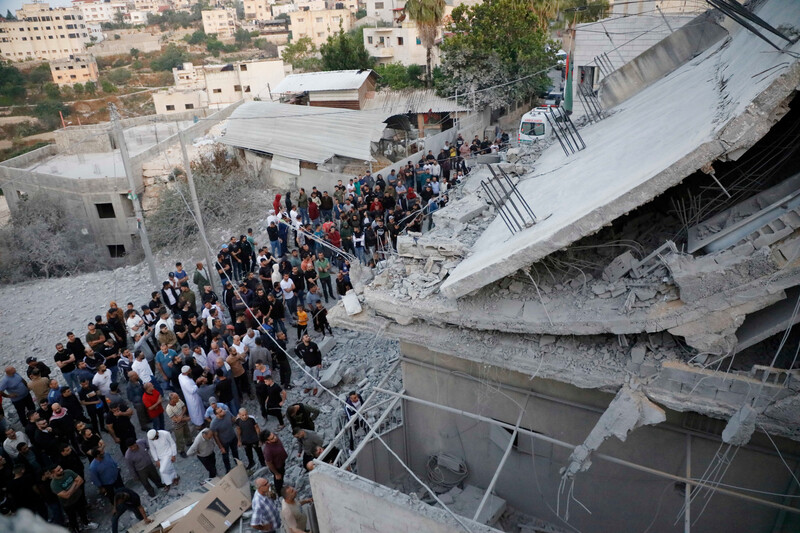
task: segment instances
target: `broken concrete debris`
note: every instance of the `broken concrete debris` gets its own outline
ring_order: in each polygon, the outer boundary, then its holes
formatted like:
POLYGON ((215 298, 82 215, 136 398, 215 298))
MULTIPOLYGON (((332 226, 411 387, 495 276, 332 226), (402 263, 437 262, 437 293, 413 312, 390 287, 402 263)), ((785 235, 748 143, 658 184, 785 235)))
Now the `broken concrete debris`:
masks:
POLYGON ((758 414, 756 410, 748 404, 745 404, 730 418, 722 434, 722 440, 726 443, 735 446, 742 446, 748 443, 755 429, 756 423, 756 419, 758 414))
POLYGON ((568 464, 561 472, 563 478, 572 478, 578 473, 588 470, 591 465, 590 455, 608 438, 614 436, 624 442, 631 430, 644 425, 656 425, 666 420, 665 411, 649 400, 641 390, 636 390, 626 384, 620 390, 582 444, 576 447, 570 457, 568 464))

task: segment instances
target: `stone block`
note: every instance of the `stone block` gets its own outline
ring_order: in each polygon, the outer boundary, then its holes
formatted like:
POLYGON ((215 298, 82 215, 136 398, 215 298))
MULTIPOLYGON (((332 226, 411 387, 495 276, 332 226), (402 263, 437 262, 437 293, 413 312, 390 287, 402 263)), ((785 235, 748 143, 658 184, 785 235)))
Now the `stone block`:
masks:
POLYGON ((323 370, 320 377, 320 381, 323 386, 329 388, 334 387, 340 383, 342 379, 340 372, 341 360, 337 360, 327 368, 323 370))
POLYGON ((337 342, 335 338, 331 336, 327 336, 323 339, 317 343, 321 353, 324 358, 335 346, 337 342))
POLYGON ((639 364, 643 363, 647 352, 647 346, 642 343, 638 343, 634 346, 633 346, 630 353, 632 362, 639 364))
POLYGON ((636 260, 632 253, 629 251, 626 252, 617 257, 609 263, 603 271, 603 275, 602 276, 604 280, 612 282, 616 281, 629 272, 636 260))

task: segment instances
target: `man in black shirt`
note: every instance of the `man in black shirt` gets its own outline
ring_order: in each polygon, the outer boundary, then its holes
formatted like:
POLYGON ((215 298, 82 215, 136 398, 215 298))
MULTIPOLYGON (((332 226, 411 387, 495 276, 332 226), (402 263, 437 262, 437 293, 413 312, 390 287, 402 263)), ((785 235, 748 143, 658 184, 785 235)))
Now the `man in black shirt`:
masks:
MULTIPOLYGON (((74 389, 79 387, 79 383, 74 373, 77 367, 78 357, 61 343, 57 343, 56 348, 57 352, 54 356, 54 360, 66 382, 74 389)), ((74 334, 71 334, 74 340, 75 338, 74 334)), ((85 347, 84 351, 81 355, 81 359, 85 351, 85 347)), ((83 347, 82 342, 80 347, 83 347)))
MULTIPOLYGON (((295 348, 295 353, 298 357, 302 358, 307 370, 311 377, 318 379, 322 364, 322 355, 317 344, 313 342, 308 334, 305 334, 295 348)), ((317 382, 313 379, 307 377, 304 392, 307 393, 313 388, 313 394, 316 395, 318 389, 317 382)))
POLYGON ((265 422, 268 421, 268 416, 275 416, 279 422, 278 430, 284 429, 284 421, 282 411, 282 406, 286 400, 287 395, 281 386, 275 383, 273 376, 269 375, 265 377, 266 388, 264 392, 266 399, 265 405, 266 409, 265 422))
POLYGON ((241 246, 235 237, 231 237, 228 246, 232 268, 233 279, 237 281, 241 280, 243 267, 242 254, 241 246))
POLYGON ((118 381, 118 362, 120 358, 120 350, 116 343, 111 339, 107 337, 105 343, 99 348, 98 352, 104 359, 104 363, 111 373, 112 377, 112 382, 117 383, 118 381))
POLYGON ((336 283, 337 293, 339 297, 344 296, 348 290, 354 289, 348 277, 346 277, 342 271, 337 273, 336 283))
POLYGON ((143 520, 147 524, 152 523, 152 519, 147 514, 137 493, 126 487, 114 488, 113 503, 112 526, 112 533, 118 533, 118 523, 122 515, 127 511, 131 511, 140 521, 143 520))
POLYGON ((111 405, 110 411, 106 416, 106 428, 112 437, 115 443, 117 443, 123 456, 127 450, 127 443, 129 439, 135 440, 136 436, 135 429, 131 421, 134 411, 132 407, 128 407, 125 402, 121 401, 111 405))

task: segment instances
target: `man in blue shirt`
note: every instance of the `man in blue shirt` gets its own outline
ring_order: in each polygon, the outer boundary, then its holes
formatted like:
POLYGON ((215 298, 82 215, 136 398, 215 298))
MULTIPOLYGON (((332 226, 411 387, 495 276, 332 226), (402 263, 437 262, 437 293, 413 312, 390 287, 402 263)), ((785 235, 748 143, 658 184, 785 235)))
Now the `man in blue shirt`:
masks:
POLYGON ((156 367, 157 371, 156 374, 164 384, 165 388, 168 388, 173 374, 173 360, 177 353, 176 351, 169 348, 166 344, 162 344, 161 349, 156 355, 156 367))
POLYGON ((28 411, 34 411, 35 407, 25 380, 18 374, 13 366, 8 366, 5 370, 5 376, 0 381, 0 395, 10 399, 16 410, 20 421, 26 420, 28 411))
POLYGON ((104 448, 96 448, 90 451, 90 456, 94 457, 89 466, 89 476, 92 483, 97 486, 100 492, 107 497, 112 504, 115 489, 124 487, 120 474, 120 470, 114 459, 105 454, 104 448))

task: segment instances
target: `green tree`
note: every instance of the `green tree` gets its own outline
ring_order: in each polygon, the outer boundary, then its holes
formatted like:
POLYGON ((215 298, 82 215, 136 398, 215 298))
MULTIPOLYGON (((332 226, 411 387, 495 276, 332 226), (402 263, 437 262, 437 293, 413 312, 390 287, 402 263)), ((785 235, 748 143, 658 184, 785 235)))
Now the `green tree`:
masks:
POLYGON ((12 21, 16 21, 17 20, 13 13, 8 8, 6 16, 6 20, 12 21))
POLYGON ((214 36, 211 36, 206 42, 206 47, 208 52, 212 54, 214 57, 218 57, 223 50, 225 49, 225 45, 214 36))
POLYGON ((140 50, 134 47, 130 49, 130 54, 134 59, 138 59, 139 53, 140 55, 140 50))
POLYGON ((109 94, 114 93, 118 91, 117 87, 111 82, 108 80, 103 79, 105 80, 101 80, 101 85, 103 92, 109 94))
POLYGON ((207 36, 202 28, 195 31, 190 35, 184 36, 184 40, 191 45, 196 45, 206 42, 207 36))
POLYGON ((398 62, 385 65, 378 65, 375 70, 379 77, 378 83, 379 87, 386 87, 394 89, 418 88, 424 86, 424 81, 420 78, 424 76, 423 68, 418 65, 411 65, 407 67, 398 62))
POLYGON ((62 97, 58 85, 51 83, 46 83, 43 88, 45 94, 48 99, 53 100, 58 100, 62 97))
MULTIPOLYGON (((119 26, 124 26, 125 24, 124 15, 121 11, 117 11, 114 15, 114 19, 115 23, 119 26)), ((115 35, 115 39, 119 37, 115 35)))
POLYGON ((108 80, 117 85, 124 85, 131 79, 132 75, 130 71, 126 69, 122 68, 110 71, 107 75, 108 80))
POLYGON ((153 71, 169 71, 180 66, 185 62, 189 60, 189 57, 185 50, 172 43, 170 43, 161 55, 151 60, 150 66, 153 71))
POLYGON ((3 99, 14 100, 20 99, 24 97, 26 92, 25 85, 25 79, 20 71, 16 67, 0 63, 0 95, 3 99))
POLYGON ((79 95, 83 94, 85 89, 83 84, 81 83, 75 83, 73 86, 73 91, 77 94, 75 95, 79 95))
POLYGON ((310 37, 303 37, 285 47, 281 56, 284 62, 291 64, 296 70, 307 72, 317 71, 321 69, 321 62, 316 56, 317 50, 310 37))
POLYGON ((90 95, 94 96, 96 94, 97 88, 96 84, 92 81, 89 81, 84 85, 84 89, 87 94, 90 95))
POLYGON ((59 112, 65 117, 69 115, 71 111, 69 107, 58 101, 51 100, 47 100, 36 105, 33 113, 48 130, 57 129, 61 124, 61 119, 59 112))
POLYGON ((252 38, 250 32, 241 28, 236 30, 234 37, 236 43, 242 45, 251 43, 252 38))
POLYGON ((50 69, 49 64, 40 64, 35 68, 29 72, 28 71, 27 78, 31 84, 39 86, 39 88, 43 88, 44 84, 52 80, 52 75, 50 69))
POLYGON ((416 23, 422 45, 426 48, 426 81, 429 87, 432 82, 432 51, 438 30, 441 26, 444 15, 445 0, 407 0, 404 10, 407 16, 416 23))
POLYGON ((322 58, 322 69, 327 71, 336 70, 363 69, 371 69, 374 64, 374 59, 369 55, 363 43, 363 38, 357 37, 360 32, 346 33, 341 27, 338 33, 329 37, 326 43, 320 47, 320 51, 322 58))
POLYGON ((547 51, 547 31, 541 27, 538 17, 527 0, 486 0, 482 3, 469 7, 462 5, 453 10, 452 21, 446 29, 450 34, 442 44, 442 76, 437 86, 440 94, 450 96, 457 92, 464 95, 476 106, 480 108, 487 106, 500 107, 511 101, 534 94, 550 84, 546 74, 548 67, 555 64, 554 51, 547 51))

